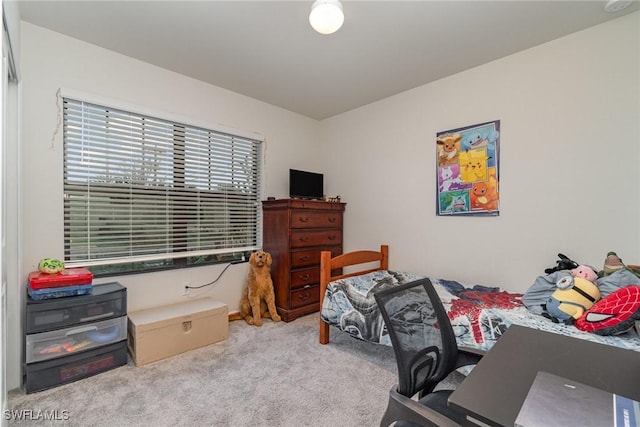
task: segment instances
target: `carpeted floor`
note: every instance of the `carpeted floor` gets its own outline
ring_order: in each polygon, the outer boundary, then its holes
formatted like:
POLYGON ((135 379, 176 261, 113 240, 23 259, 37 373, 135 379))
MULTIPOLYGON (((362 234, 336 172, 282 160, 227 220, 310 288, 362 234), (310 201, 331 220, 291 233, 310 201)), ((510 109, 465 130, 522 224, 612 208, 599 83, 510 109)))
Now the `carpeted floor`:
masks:
MULTIPOLYGON (((249 326, 243 321, 231 322, 229 340, 140 367, 135 367, 131 361, 125 366, 70 384, 28 395, 19 389, 9 392, 8 409, 28 420, 9 419, 9 425, 22 426, 51 425, 62 426, 253 426, 377 426, 385 409, 389 390, 396 381, 396 368, 393 350, 389 347, 362 342, 332 328, 331 343, 325 346, 318 344, 318 313, 287 323, 266 321, 261 328, 249 326), (45 421, 47 414, 56 416, 59 420, 45 421)), ((453 376, 451 387, 460 379, 453 376)))

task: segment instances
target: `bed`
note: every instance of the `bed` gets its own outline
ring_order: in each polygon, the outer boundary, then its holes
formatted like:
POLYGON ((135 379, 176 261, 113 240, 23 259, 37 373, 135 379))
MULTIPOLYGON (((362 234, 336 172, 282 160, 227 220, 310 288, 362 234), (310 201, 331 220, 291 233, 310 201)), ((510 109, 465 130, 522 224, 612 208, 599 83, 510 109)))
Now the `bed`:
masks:
MULTIPOLYGON (((330 336, 330 325, 361 340, 391 346, 391 342, 372 294, 379 290, 425 277, 411 273, 388 270, 389 251, 387 245, 382 245, 379 251, 363 250, 346 253, 332 258, 330 252, 322 252, 320 268, 320 306, 321 310, 319 340, 321 344, 328 344, 330 336)), ((482 353, 488 351, 510 325, 515 324, 619 347, 640 352, 640 338, 635 330, 614 336, 603 336, 582 331, 573 326, 555 323, 540 315, 531 312, 522 304, 522 294, 510 293, 499 288, 479 285, 472 286, 452 280, 430 278, 447 311, 455 332, 458 346, 467 351, 482 353)))

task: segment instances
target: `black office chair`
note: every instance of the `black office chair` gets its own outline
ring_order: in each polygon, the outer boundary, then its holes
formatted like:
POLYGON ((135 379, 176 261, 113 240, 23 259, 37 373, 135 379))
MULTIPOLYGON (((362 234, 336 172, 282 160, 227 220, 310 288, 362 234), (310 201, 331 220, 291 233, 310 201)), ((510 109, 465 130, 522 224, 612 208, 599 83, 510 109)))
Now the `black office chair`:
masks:
POLYGON ((374 294, 378 306, 382 315, 394 349, 398 368, 399 383, 391 389, 388 405, 380 424, 385 427, 396 421, 395 426, 460 426, 465 420, 465 416, 448 407, 447 400, 453 390, 433 390, 439 383, 458 367, 477 363, 481 356, 458 351, 454 333, 446 312, 430 280, 425 278, 409 283, 385 289, 374 294), (412 399, 416 394, 419 400, 412 399))

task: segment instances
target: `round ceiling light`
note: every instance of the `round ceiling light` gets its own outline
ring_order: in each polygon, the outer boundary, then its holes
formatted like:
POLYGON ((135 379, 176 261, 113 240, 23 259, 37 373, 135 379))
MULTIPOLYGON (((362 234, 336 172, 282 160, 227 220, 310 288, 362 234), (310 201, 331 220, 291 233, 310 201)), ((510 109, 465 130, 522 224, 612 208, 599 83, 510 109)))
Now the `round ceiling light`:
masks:
POLYGON ((314 30, 321 34, 331 34, 337 31, 342 25, 344 21, 344 17, 342 5, 339 0, 317 0, 313 3, 309 17, 309 21, 314 30))
POLYGON ((612 13, 614 13, 622 10, 626 8, 632 4, 632 0, 608 0, 604 7, 605 11, 612 13))

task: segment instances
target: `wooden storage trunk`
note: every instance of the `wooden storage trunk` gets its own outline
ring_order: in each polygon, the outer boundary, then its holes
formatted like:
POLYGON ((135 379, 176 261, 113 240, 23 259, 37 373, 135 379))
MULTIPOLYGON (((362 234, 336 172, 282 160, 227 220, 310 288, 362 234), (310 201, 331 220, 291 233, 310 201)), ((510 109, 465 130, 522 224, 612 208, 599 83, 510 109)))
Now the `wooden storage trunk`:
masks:
POLYGON ((135 364, 139 366, 224 340, 228 338, 228 309, 227 305, 208 297, 191 301, 143 310, 128 313, 128 343, 129 351, 135 364))

